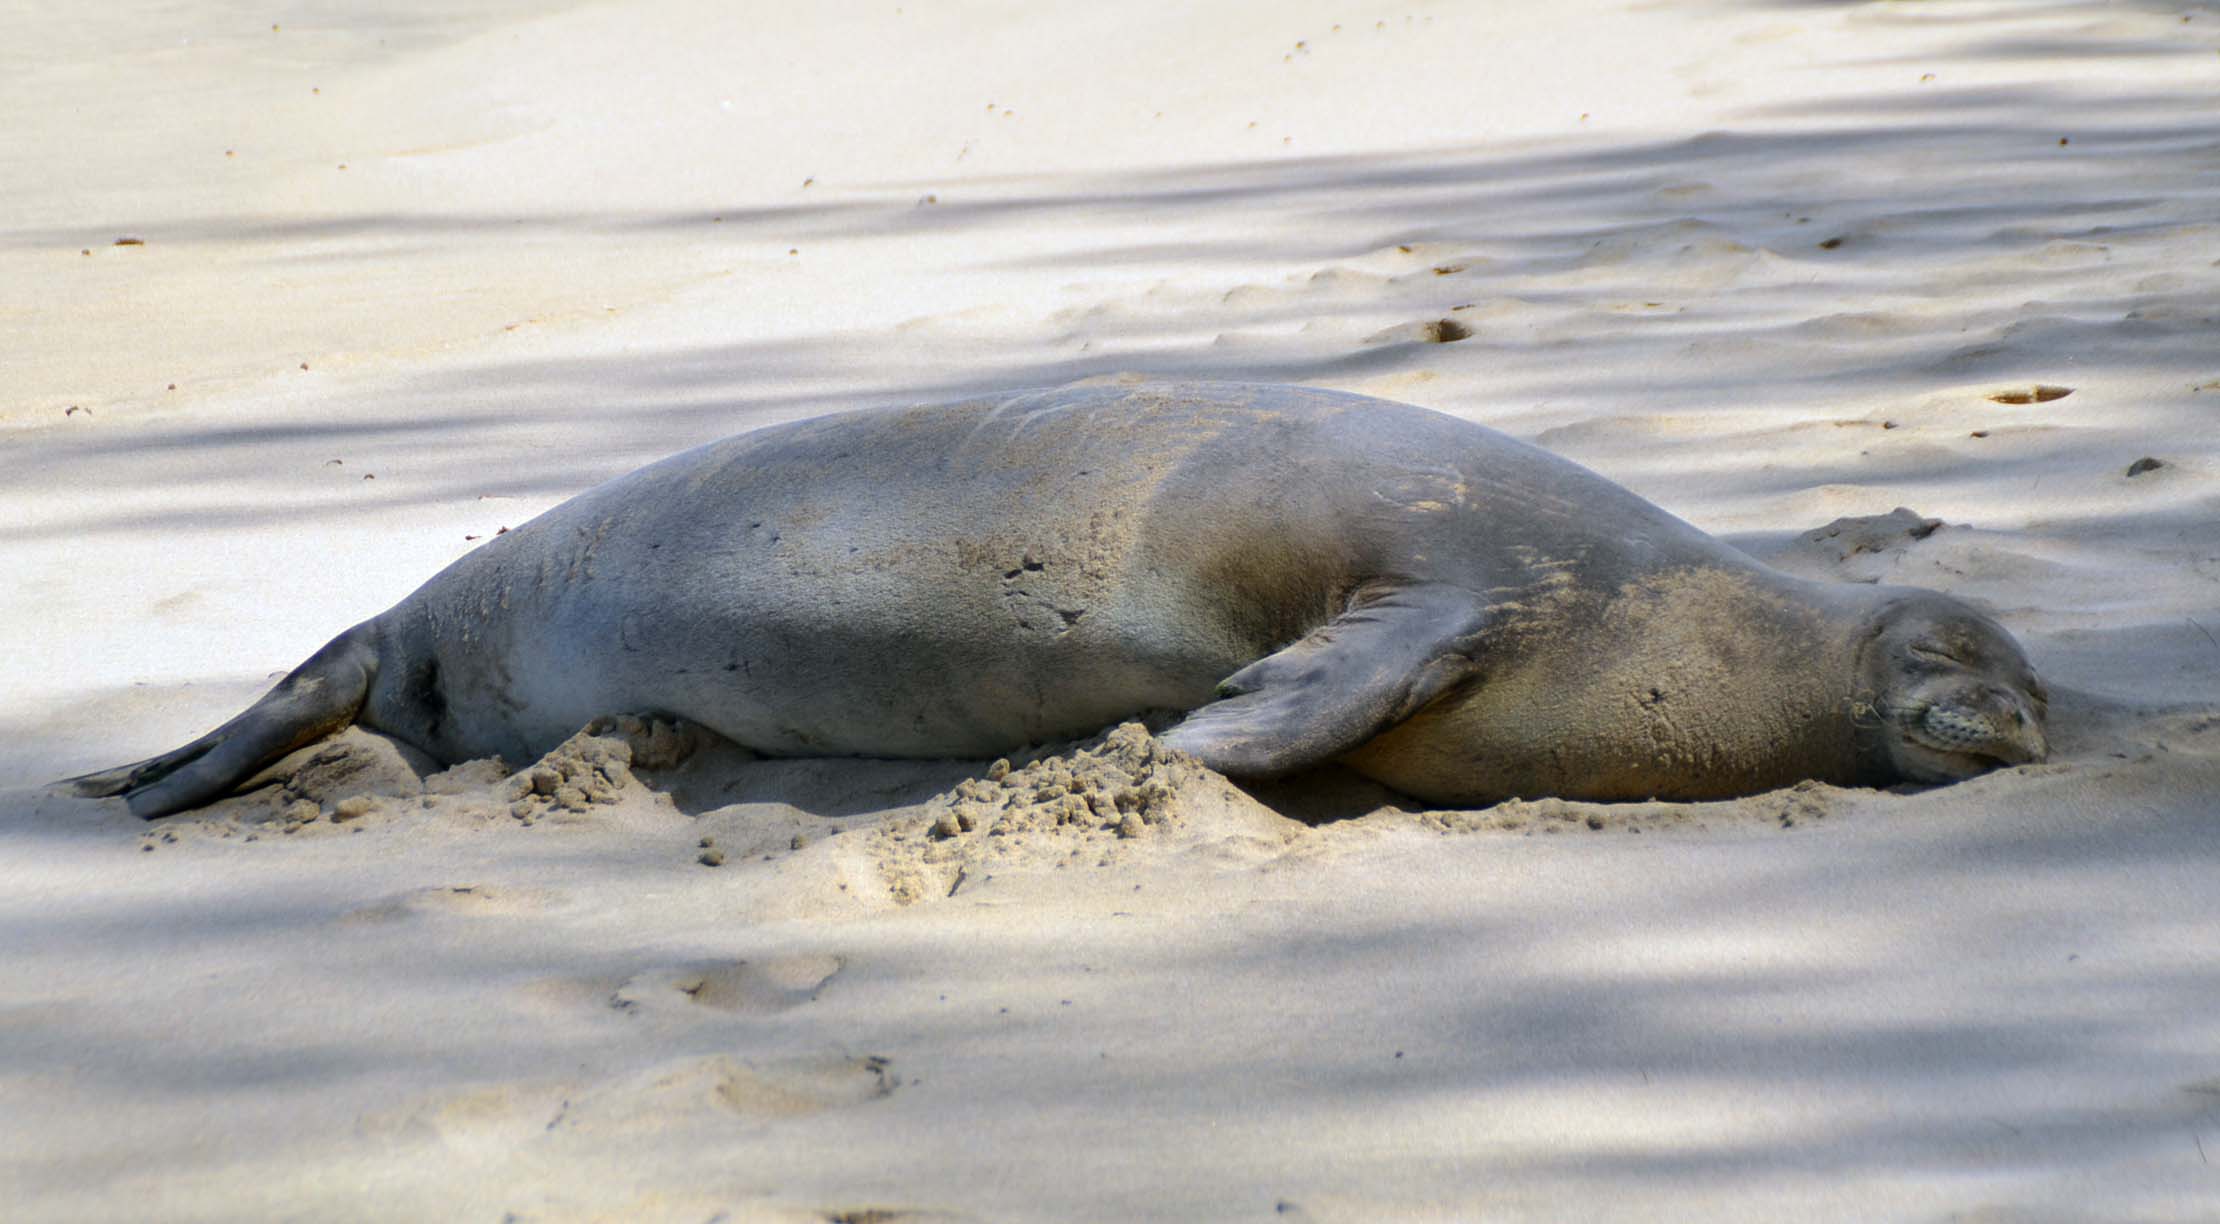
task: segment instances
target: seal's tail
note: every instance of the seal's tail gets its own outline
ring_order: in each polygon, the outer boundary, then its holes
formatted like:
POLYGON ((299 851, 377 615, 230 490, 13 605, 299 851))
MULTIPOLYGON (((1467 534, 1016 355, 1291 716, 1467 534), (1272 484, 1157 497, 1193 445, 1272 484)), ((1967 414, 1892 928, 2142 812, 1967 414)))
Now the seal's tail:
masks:
POLYGON ((78 794, 91 797, 124 795, 131 813, 150 820, 217 799, 263 766, 308 743, 351 724, 362 707, 377 666, 374 631, 368 621, 333 639, 249 708, 211 732, 183 746, 147 760, 63 781, 78 794))

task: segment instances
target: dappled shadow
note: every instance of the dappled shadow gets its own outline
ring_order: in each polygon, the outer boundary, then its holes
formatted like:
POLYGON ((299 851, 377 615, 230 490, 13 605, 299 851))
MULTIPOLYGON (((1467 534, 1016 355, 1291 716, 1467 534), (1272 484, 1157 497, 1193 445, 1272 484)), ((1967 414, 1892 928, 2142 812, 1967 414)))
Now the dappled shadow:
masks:
MULTIPOLYGON (((1094 311, 1015 317, 990 348, 956 322, 587 358, 506 360, 420 379, 383 420, 243 428, 212 418, 44 439, 37 455, 0 456, 0 476, 129 484, 155 459, 193 451, 191 508, 130 510, 68 522, 0 525, 17 540, 113 531, 220 530, 473 496, 541 496, 570 492, 655 455, 762 423, 893 400, 924 401, 1121 372, 1276 381, 1360 382, 1438 367, 1491 370, 1483 398, 1441 406, 1490 420, 1511 407, 1538 404, 1712 419, 1703 436, 1660 453, 1681 478, 1709 479, 1700 459, 1742 408, 1808 404, 1816 417, 1844 396, 1915 398, 2037 370, 2086 387, 2116 376, 2206 372, 2220 298, 2208 269, 2132 286, 2105 279, 2106 251, 2170 241, 2220 215, 2220 127, 2161 117, 2173 99, 2127 92, 2098 97, 2024 85, 2004 90, 1831 102, 1801 108, 1824 123, 1770 116, 1752 130, 1560 147, 1461 148, 1014 181, 927 207, 892 202, 601 217, 366 217, 296 223, 218 217, 175 225, 176 236, 289 243, 321 235, 512 233, 537 227, 608 242, 635 228, 696 228, 737 245, 959 233, 989 244, 1005 226, 1055 234, 1065 222, 1126 218, 1137 227, 1129 245, 1029 243, 1013 263, 1078 277, 1115 267, 1220 276, 1222 289, 1113 298, 1094 311), (277 505, 254 494, 302 441, 343 456, 365 446, 393 455, 372 486, 339 471, 328 502, 277 505), (1207 210, 1245 228, 1244 236, 1167 245, 1147 235, 1146 220, 1169 211, 1207 210), (1472 332, 1458 344, 1366 343, 1382 326, 1453 316, 1472 332), (593 445, 538 447, 509 468, 488 471, 480 456, 527 423, 545 436, 592 438, 593 445), (1843 297, 1900 301, 1885 315, 1804 316, 1833 284, 1843 297), (1877 158, 1925 171, 1888 179, 1861 172, 1877 158), (2058 147, 2056 114, 2074 117, 2075 144, 2058 147)), ((1846 481, 1970 488, 2055 459, 2043 449, 1988 455, 1961 431, 1959 458, 1911 474, 1849 459, 1733 475, 1774 489, 1846 481)))
MULTIPOLYGON (((1872 1186, 1887 1215, 1911 1174, 1935 1174, 1928 1196, 2045 1207, 2060 1184, 2201 1186, 2220 1147, 2220 966, 2210 937, 2220 850, 2205 797, 2220 791, 2209 739, 2114 727, 2211 690, 2220 622, 2166 619, 2128 594, 2115 606, 2038 609, 2061 683, 2062 768, 1897 797, 1858 792, 1848 812, 1788 829, 1447 837, 1425 850, 1340 823, 1385 799, 1346 776, 1250 789, 1304 829, 1312 857, 1210 879, 1141 872, 1126 906, 960 925, 969 905, 1017 905, 985 887, 903 916, 750 927, 707 903, 670 907, 706 871, 659 848, 591 860, 554 839, 462 848, 435 869, 541 882, 585 873, 594 903, 495 921, 347 929, 348 864, 293 845, 228 874, 161 852, 69 877, 108 888, 5 896, 14 995, 0 1014, 0 1079, 148 1109, 197 1130, 172 1145, 87 1144, 7 1177, 35 1190, 116 1174, 206 1175, 213 1164, 301 1159, 291 1119, 234 1112, 255 1101, 402 1100, 425 1085, 570 1076, 590 1085, 689 1055, 826 1046, 889 1052, 918 1082, 844 1120, 713 1131, 720 1160, 766 1170, 802 1141, 925 1184, 961 1150, 1028 1153, 976 1192, 1013 1213, 1050 1215, 1115 1153, 1126 1214, 1225 1215, 1224 1182, 1281 1184, 1289 1201, 1365 1184, 1468 1185, 1543 1202, 1669 1208, 1721 1185, 1780 1194, 1872 1186), (551 1003, 526 988, 551 973, 621 980, 637 967, 839 937, 849 976, 789 1021, 709 1016, 673 1029, 624 1028, 604 997, 551 1003), (1196 892, 1152 909, 1159 882, 1196 892), (98 974, 70 960, 113 948, 98 974)), ((91 516, 0 523, 0 540, 57 548, 99 534, 185 538, 478 498, 551 499, 710 437, 806 415, 1124 372, 1375 385, 1581 453, 1666 503, 1724 486, 1749 499, 1863 484, 1923 511, 1937 498, 2040 509, 2019 537, 2168 542, 2206 537, 2211 504, 2151 482, 2046 502, 2039 478, 2081 464, 2109 479, 2166 444, 2108 421, 2105 398, 2214 379, 2220 285, 2206 260, 2151 273, 2149 254, 2220 229, 2220 124, 2158 94, 2026 85, 1923 91, 1822 102, 1748 116, 1749 130, 941 184, 879 183, 885 197, 821 206, 554 216, 201 217, 149 228, 161 243, 253 242, 275 260, 354 260, 362 242, 618 241, 648 230, 749 247, 961 236, 982 265, 1094 282, 1090 310, 1015 303, 1006 322, 827 325, 782 339, 439 367, 391 394, 389 417, 243 426, 206 413, 0 448, 0 482, 114 488, 115 504, 91 516), (1735 453, 1786 410, 1873 443, 1778 450, 1760 467, 1735 453), (2043 377, 2078 389, 2043 409, 1995 405, 1984 393, 2043 377), (1199 210, 1224 219, 1225 239, 1164 240, 1150 218, 1199 210), (1370 341, 1394 325, 1469 318, 1457 344, 1370 341), (303 453, 332 466, 327 496, 295 497, 303 453), (980 255, 1015 226, 1037 241, 980 255), (1813 315, 1834 298, 1877 308, 1813 315)), ((761 762, 738 789, 684 807, 775 801, 828 817, 920 801, 952 780, 851 762, 761 762)), ((50 807, 0 824, 0 861, 95 855, 140 827, 50 807)), ((2138 38, 1998 37, 1987 15, 1955 56, 2053 55, 2133 61, 2160 51, 2138 38)), ((544 1118, 474 1150, 563 1166, 544 1118)), ((1833 513, 1730 539, 1762 556, 1833 513)), ((693 1131, 609 1136, 613 1166, 693 1131)), ((735 868, 717 879, 731 908, 771 887, 735 868)), ((15 230, 0 243, 77 246, 79 232, 15 230)))
POLYGON ((1877 4, 1869 0, 1739 0, 1743 7, 1780 10, 1859 9, 1868 21, 1937 32, 1952 36, 1932 53, 1908 62, 2144 59, 2168 56, 2209 55, 2220 42, 2220 12, 2197 0, 2113 0, 1969 6, 1922 4, 1877 4))
MULTIPOLYGON (((531 1083, 559 1073, 589 1090, 693 1055, 839 1046, 889 1054, 908 1080, 881 1106, 826 1123, 861 1155, 925 1180, 939 1155, 925 1136, 961 1108, 965 1140, 1080 1153, 1144 1116, 1156 1179, 1226 1175, 1226 1128, 1241 1129, 1240 1179, 1284 1181, 1287 1194, 1462 1178, 1576 1194, 1778 1188, 1801 1177, 1880 1184, 1907 1171, 1980 1171, 2011 1192, 2161 1158, 2181 1176, 2198 1172, 2191 1134, 2215 1134, 2212 1047, 2220 961, 2202 951, 2220 850, 2183 787, 2218 779, 2210 757, 2101 781, 2049 774, 2007 810, 1942 791, 1891 799, 1813 829, 1711 838, 1477 836, 1373 853, 1369 875, 1334 868, 1331 857, 1280 871, 1268 906, 1228 901, 1199 925, 1137 938, 1116 918, 1035 911, 1034 924, 979 924, 959 956, 920 934, 961 919, 963 904, 920 907, 924 928, 898 922, 826 928, 845 966, 838 985, 785 1022, 698 1010, 669 1023, 629 1027, 602 987, 651 966, 777 947, 776 933, 648 925, 578 942, 610 919, 559 903, 521 919, 415 918, 424 928, 346 926, 352 901, 293 882, 274 895, 248 871, 188 899, 141 891, 98 907, 9 917, 28 949, 123 943, 182 964, 224 965, 247 992, 335 974, 351 997, 404 999, 447 1024, 345 1017, 313 1041, 296 1014, 271 1028, 158 1042, 166 1018, 50 1009, 18 1012, 0 1049, 0 1077, 20 1077, 67 1060, 81 1094, 127 1096, 156 1111, 267 1094, 378 1096, 377 1085, 531 1083), (578 988, 558 994, 537 987, 554 964, 578 988), (2089 887, 2091 879, 2138 881, 2131 892, 2089 887), (413 929, 406 958, 381 950, 413 929)), ((608 905, 645 914, 677 887, 676 867, 625 859, 596 868, 608 905)), ((596 1140, 613 1160, 638 1145, 704 1142, 715 1120, 675 1114, 596 1140)), ((580 849, 514 837, 508 878, 562 880, 580 849)), ((185 1172, 256 1131, 134 1154, 134 1169, 185 1172)), ((726 1152, 772 1152, 803 1123, 713 1133, 726 1152)), ((530 1120, 482 1142, 531 1153, 551 1129, 530 1120)), ((65 1160, 23 1183, 51 1187, 78 1169, 65 1160)), ((1142 894, 1121 921, 1162 923, 1142 894)), ((1054 1211, 1056 1189, 1027 1179, 1037 1209, 1054 1211)), ((141 871, 189 870, 158 856, 141 871)))

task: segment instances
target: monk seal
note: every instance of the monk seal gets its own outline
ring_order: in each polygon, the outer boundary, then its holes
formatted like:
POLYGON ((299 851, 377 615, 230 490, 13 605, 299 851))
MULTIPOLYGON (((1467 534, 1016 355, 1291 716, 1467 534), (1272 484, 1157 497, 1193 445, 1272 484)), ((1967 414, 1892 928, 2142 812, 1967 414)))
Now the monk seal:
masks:
POLYGON ((1189 711, 1163 738, 1232 777, 1272 777, 1337 760, 1423 801, 1457 805, 1547 795, 1599 800, 1731 797, 1811 779, 1847 784, 1948 781, 2044 756, 2045 692, 2016 642, 1987 616, 1933 591, 1809 581, 1771 569, 1581 466, 1482 426, 1418 407, 1298 386, 1185 384, 1065 387, 938 405, 859 411, 761 429, 693 449, 587 491, 459 559, 397 605, 333 639, 246 711, 200 739, 150 760, 73 780, 81 794, 126 796, 132 812, 155 818, 215 799, 276 757, 354 722, 450 762, 492 755, 528 762, 600 715, 643 712, 688 720, 763 754, 984 758, 1033 742, 1079 736, 1144 710, 1189 711))

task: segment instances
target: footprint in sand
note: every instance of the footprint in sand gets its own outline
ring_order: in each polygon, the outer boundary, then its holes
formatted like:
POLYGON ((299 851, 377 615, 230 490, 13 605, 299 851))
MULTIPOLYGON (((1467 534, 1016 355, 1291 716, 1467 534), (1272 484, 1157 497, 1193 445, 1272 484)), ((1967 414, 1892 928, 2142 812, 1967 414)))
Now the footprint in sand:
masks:
POLYGON ((370 1140, 432 1142, 455 1149, 490 1153, 562 1136, 581 1136, 599 1140, 623 1136, 656 1137, 692 1126, 775 1122, 868 1103, 891 1094, 900 1082, 888 1058, 833 1053, 814 1056, 760 1059, 724 1054, 675 1060, 594 1083, 535 1080, 476 1084, 430 1096, 401 1108, 365 1115, 356 1122, 357 1135, 370 1140))
POLYGON ((829 955, 800 955, 757 960, 704 961, 652 968, 632 975, 605 996, 608 1006, 633 1015, 689 1014, 698 1009, 737 1015, 771 1015, 811 1002, 842 971, 843 959, 829 955))
POLYGON ((773 1016, 814 1000, 844 968, 844 958, 826 953, 753 959, 708 959, 660 965, 635 971, 539 979, 520 986, 515 1000, 550 1022, 599 1024, 614 1016, 698 1023, 724 1017, 773 1016))
POLYGON ((502 888, 468 884, 429 887, 406 891, 349 911, 340 917, 342 924, 353 925, 387 923, 437 915, 465 916, 469 917, 540 913, 560 903, 561 895, 550 890, 502 888))
POLYGON ((892 1094, 899 1080, 888 1059, 874 1055, 830 1055, 795 1059, 753 1060, 727 1054, 670 1061, 567 1098, 544 1128, 549 1135, 612 1136, 660 1134, 681 1127, 734 1121, 767 1122, 864 1104, 892 1094))
POLYGON ((1474 334, 1471 327, 1455 319, 1443 318, 1389 328, 1372 334, 1364 338, 1361 343, 1368 346, 1414 343, 1433 344, 1453 343, 1468 339, 1474 334))
POLYGON ((409 1142, 433 1142, 452 1149, 488 1154, 516 1147, 544 1133, 548 1120, 559 1112, 569 1100, 571 1087, 556 1080, 474 1084, 457 1091, 445 1092, 396 1109, 364 1115, 357 1120, 356 1133, 364 1139, 409 1142))

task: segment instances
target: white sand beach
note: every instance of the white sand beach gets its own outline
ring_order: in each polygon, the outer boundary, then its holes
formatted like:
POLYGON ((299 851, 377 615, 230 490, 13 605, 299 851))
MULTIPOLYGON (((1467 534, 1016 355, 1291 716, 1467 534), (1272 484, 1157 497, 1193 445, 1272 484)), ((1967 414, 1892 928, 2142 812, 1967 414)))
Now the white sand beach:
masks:
POLYGON ((29 1221, 2200 1220, 2220 1219, 2220 7, 2201 0, 1775 0, 1059 5, 132 1, 0 10, 0 796, 0 1218, 29 1221), (232 715, 305 656, 504 528, 658 456, 785 419, 1121 374, 1302 383, 1405 400, 1486 424, 1578 460, 1768 562, 1811 576, 1929 586, 1973 601, 2016 633, 2052 687, 2051 760, 1924 792, 1805 786, 1727 803, 1426 808, 1347 773, 1246 789, 1117 736, 1031 765, 1168 789, 1149 826, 936 834, 948 792, 986 762, 752 761, 714 752, 674 769, 590 739, 541 766, 609 799, 572 810, 487 762, 423 778, 367 732, 297 755, 254 793, 152 824, 48 784, 174 747, 232 715), (1807 532, 1903 506, 1945 525, 1847 546, 1807 532))

